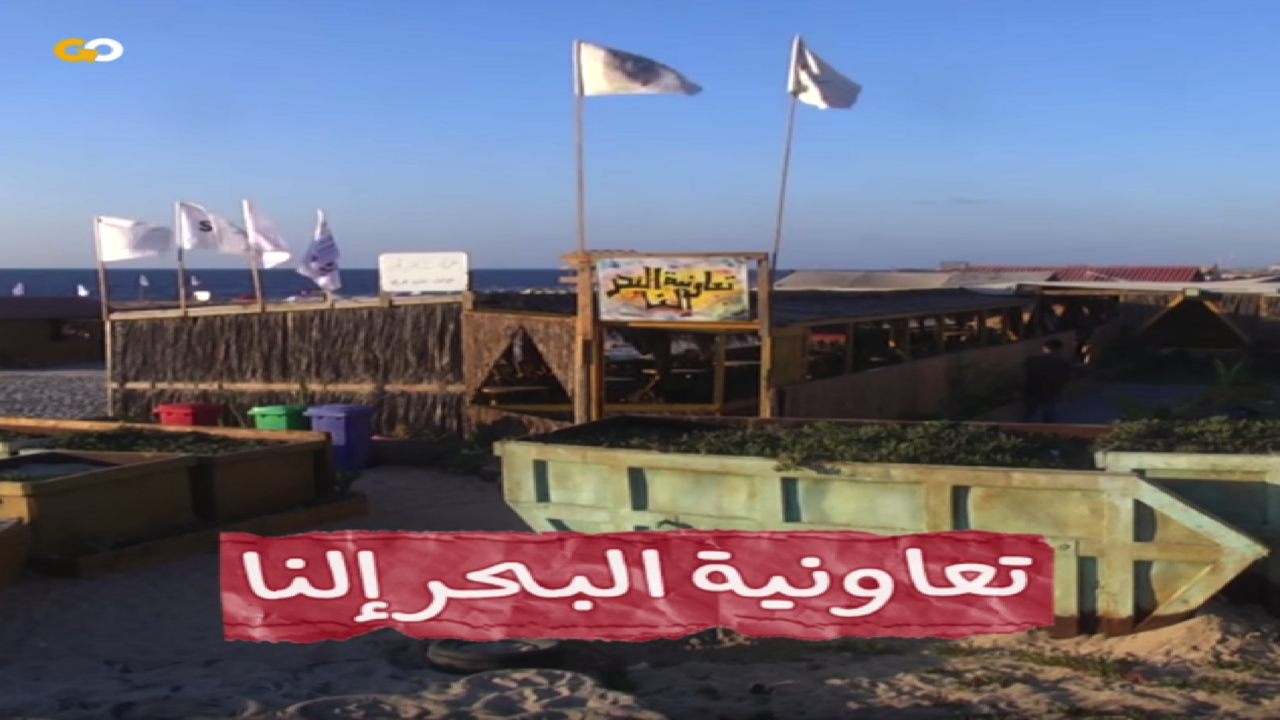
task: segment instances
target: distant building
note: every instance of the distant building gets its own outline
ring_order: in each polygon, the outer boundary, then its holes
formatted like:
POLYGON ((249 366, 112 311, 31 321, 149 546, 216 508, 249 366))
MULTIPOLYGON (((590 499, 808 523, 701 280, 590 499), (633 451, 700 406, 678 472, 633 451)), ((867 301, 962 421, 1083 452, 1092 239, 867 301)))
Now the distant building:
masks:
POLYGON ((1051 281, 1064 282, 1104 282, 1108 281, 1185 283, 1192 282, 1204 282, 1207 277, 1200 266, 1100 266, 1078 265, 1051 266, 985 265, 969 265, 964 270, 969 273, 988 274, 1028 273, 1052 273, 1051 281))
POLYGON ((95 299, 76 297, 0 296, 0 368, 25 368, 97 362, 104 360, 104 337, 100 303, 95 299))

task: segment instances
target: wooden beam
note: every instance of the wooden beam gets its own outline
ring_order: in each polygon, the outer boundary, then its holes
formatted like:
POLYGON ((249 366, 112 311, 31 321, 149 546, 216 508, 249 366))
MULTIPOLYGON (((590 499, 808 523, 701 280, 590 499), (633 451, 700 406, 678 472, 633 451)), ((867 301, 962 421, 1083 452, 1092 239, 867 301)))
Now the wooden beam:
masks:
POLYGON ((857 324, 849 322, 846 326, 846 339, 844 351, 843 374, 851 374, 853 371, 855 355, 854 341, 857 324))
POLYGON ((724 404, 725 395, 726 377, 727 370, 725 365, 727 350, 727 337, 721 333, 715 336, 714 357, 714 373, 713 404, 718 408, 724 404))
POLYGON ((694 321, 607 321, 599 323, 605 327, 629 328, 661 330, 680 333, 724 333, 755 334, 758 327, 757 321, 733 322, 708 321, 704 322, 694 321))
POLYGON ((757 259, 757 319, 761 356, 759 393, 760 395, 759 416, 765 418, 774 417, 774 411, 771 392, 773 388, 774 347, 772 329, 772 301, 773 285, 769 253, 763 253, 757 259))
MULTIPOLYGON (((113 384, 117 389, 150 391, 155 390, 224 392, 296 392, 300 388, 300 383, 171 382, 129 381, 113 384)), ((462 393, 466 391, 466 386, 461 384, 441 384, 437 383, 413 384, 343 383, 335 384, 306 384, 307 390, 314 392, 356 393, 369 393, 378 391, 412 393, 462 393)))
POLYGON ((896 348, 905 360, 910 360, 912 356, 910 344, 910 332, 907 318, 903 318, 894 320, 890 322, 890 336, 896 348))
MULTIPOLYGON (((336 300, 332 306, 325 300, 267 303, 266 313, 283 313, 351 309, 365 309, 379 307, 449 303, 461 303, 463 299, 458 293, 449 295, 396 297, 336 300)), ((262 310, 255 304, 240 303, 233 305, 190 306, 185 313, 179 308, 162 308, 146 310, 124 310, 111 312, 109 319, 113 321, 129 321, 189 317, 260 314, 262 310)))
POLYGON ((595 313, 592 282, 592 259, 589 253, 565 255, 566 260, 573 262, 576 271, 575 360, 575 373, 572 395, 574 423, 579 424, 589 422, 592 418, 593 403, 591 398, 593 386, 591 364, 595 356, 593 344, 593 331, 595 327, 595 313))

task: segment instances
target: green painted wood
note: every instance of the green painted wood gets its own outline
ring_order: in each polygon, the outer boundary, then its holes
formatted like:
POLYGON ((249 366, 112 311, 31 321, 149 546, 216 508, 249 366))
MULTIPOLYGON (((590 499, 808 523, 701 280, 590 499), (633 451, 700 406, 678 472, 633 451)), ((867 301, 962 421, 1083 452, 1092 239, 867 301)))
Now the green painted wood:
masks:
POLYGON ((1096 456, 1097 465, 1109 472, 1137 472, 1145 479, 1262 541, 1270 550, 1269 556, 1249 569, 1266 583, 1265 600, 1270 612, 1280 614, 1280 456, 1137 452, 1099 452, 1096 456))
POLYGON ((1032 470, 939 466, 838 463, 816 469, 781 469, 774 459, 694 455, 562 445, 542 439, 499 442, 506 502, 536 531, 604 532, 674 528, 768 530, 857 530, 889 535, 952 529, 972 529, 1045 535, 1063 565, 1055 568, 1058 629, 1077 629, 1076 618, 1096 611, 1104 631, 1114 634, 1158 626, 1200 606, 1253 563, 1268 554, 1266 546, 1173 493, 1132 473, 1032 470))

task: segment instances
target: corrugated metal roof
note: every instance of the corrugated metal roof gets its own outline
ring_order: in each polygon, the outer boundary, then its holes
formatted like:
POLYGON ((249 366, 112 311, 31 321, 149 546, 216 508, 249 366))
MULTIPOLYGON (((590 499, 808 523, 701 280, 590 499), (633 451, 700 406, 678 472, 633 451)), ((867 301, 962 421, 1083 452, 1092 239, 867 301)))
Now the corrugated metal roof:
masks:
POLYGON ((855 292, 778 291, 771 298, 773 306, 773 322, 778 325, 810 324, 824 320, 847 319, 975 311, 984 308, 1017 305, 1024 301, 1017 298, 1000 297, 959 289, 939 289, 935 290, 873 292, 855 292))
POLYGON ((961 287, 995 285, 1004 285, 1028 282, 1047 281, 1053 278, 1054 271, 1008 272, 996 272, 992 273, 967 271, 952 273, 945 283, 943 287, 961 287))
POLYGON ((1068 282, 1080 281, 1095 282, 1120 281, 1147 282, 1199 282, 1204 280, 1200 267, 1196 266, 1091 266, 1085 265, 1073 266, 1008 266, 993 265, 989 266, 969 266, 964 272, 978 273, 1052 272, 1054 280, 1068 282))
POLYGON ((0 298, 0 319, 47 319, 88 320, 101 318, 101 306, 98 301, 90 298, 72 297, 4 296, 0 298))
POLYGON ((1132 293, 1154 293, 1159 294, 1180 293, 1190 288, 1201 292, 1242 295, 1280 295, 1280 287, 1270 282, 1260 282, 1254 283, 1229 281, 1176 283, 1160 282, 1106 281, 1079 281, 1075 282, 1051 281, 1044 282, 1020 283, 1019 288, 1040 289, 1098 290, 1099 294, 1132 293))

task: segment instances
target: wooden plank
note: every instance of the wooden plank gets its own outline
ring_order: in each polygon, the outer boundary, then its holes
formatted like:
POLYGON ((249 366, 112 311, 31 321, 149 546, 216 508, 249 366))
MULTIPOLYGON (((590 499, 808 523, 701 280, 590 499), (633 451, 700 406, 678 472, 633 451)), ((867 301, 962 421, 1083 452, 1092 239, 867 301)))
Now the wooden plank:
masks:
MULTIPOLYGON (((462 303, 464 298, 459 294, 427 296, 387 296, 385 302, 379 298, 366 298, 337 300, 332 304, 322 301, 306 301, 266 303, 266 313, 281 312, 286 313, 327 310, 366 309, 384 306, 396 306, 449 303, 462 303)), ((117 311, 109 314, 109 321, 131 321, 153 319, 229 315, 258 314, 262 312, 256 303, 188 307, 185 316, 180 308, 164 308, 144 310, 117 311)))
POLYGON ((1050 638, 1061 639, 1075 637, 1081 633, 1080 621, 1081 617, 1080 596, 1080 552, 1074 539, 1046 538, 1055 550, 1054 568, 1055 621, 1049 632, 1050 638))
POLYGON ((204 529, 181 535, 146 542, 75 558, 51 558, 31 557, 30 567, 37 572, 60 577, 89 578, 165 562, 193 555, 217 552, 221 532, 240 532, 261 535, 283 535, 303 533, 325 524, 369 514, 368 498, 362 494, 353 494, 340 500, 229 524, 220 528, 204 529))
POLYGON ((758 327, 757 321, 742 322, 680 321, 606 321, 599 324, 604 328, 619 327, 643 329, 666 330, 676 332, 703 333, 754 334, 758 327))
POLYGON ((1106 518, 1106 553, 1099 558, 1100 580, 1097 601, 1098 614, 1103 633, 1109 637, 1129 634, 1133 629, 1133 620, 1136 607, 1134 582, 1135 560, 1133 556, 1135 507, 1134 481, 1122 483, 1116 483, 1107 495, 1106 518))
POLYGON ((302 430, 261 430, 254 428, 246 428, 211 426, 180 426, 149 424, 35 418, 15 417, 0 417, 0 428, 21 432, 57 434, 71 432, 96 432, 120 429, 130 429, 180 433, 189 432, 198 432, 236 438, 282 442, 328 442, 328 433, 302 430))
POLYGON ((714 371, 713 404, 717 408, 723 405, 725 397, 726 373, 727 336, 723 334, 717 334, 715 338, 714 353, 714 371))
MULTIPOLYGON (((294 392, 298 390, 298 383, 292 383, 157 382, 143 381, 132 381, 116 384, 117 388, 127 390, 221 391, 232 392, 294 392)), ((332 392, 365 393, 382 391, 389 392, 424 393, 463 393, 467 389, 461 384, 441 384, 437 383, 409 384, 348 383, 340 384, 315 384, 307 383, 307 390, 314 392, 332 392)))

